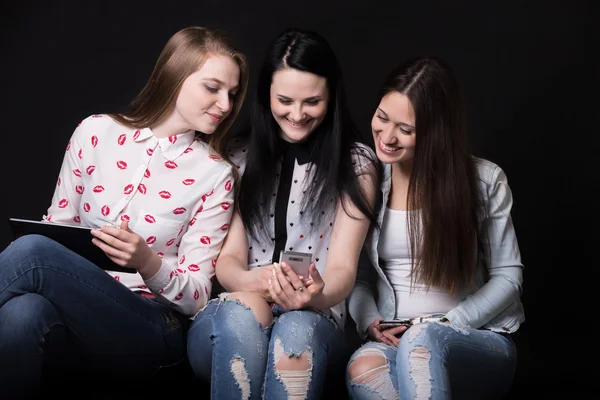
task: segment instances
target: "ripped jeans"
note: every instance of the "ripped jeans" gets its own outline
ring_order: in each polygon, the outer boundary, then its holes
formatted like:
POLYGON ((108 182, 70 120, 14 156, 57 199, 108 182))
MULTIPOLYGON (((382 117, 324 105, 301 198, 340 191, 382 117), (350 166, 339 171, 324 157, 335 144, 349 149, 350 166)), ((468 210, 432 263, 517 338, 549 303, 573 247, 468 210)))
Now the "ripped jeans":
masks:
POLYGON ((323 314, 308 310, 286 311, 275 305, 272 310, 274 322, 265 328, 258 323, 251 309, 237 300, 227 299, 227 294, 223 294, 219 299, 214 299, 197 315, 188 333, 188 358, 196 376, 211 383, 211 399, 320 399, 325 384, 331 375, 343 376, 349 353, 344 333, 336 324, 323 314), (299 362, 302 355, 308 367, 290 371, 279 367, 279 362, 285 358, 296 358, 299 362))
POLYGON ((516 366, 516 348, 510 337, 492 331, 458 327, 438 322, 428 322, 411 326, 401 337, 398 348, 377 342, 367 342, 353 354, 348 365, 346 382, 349 394, 354 399, 487 399, 500 398, 510 389, 516 366))

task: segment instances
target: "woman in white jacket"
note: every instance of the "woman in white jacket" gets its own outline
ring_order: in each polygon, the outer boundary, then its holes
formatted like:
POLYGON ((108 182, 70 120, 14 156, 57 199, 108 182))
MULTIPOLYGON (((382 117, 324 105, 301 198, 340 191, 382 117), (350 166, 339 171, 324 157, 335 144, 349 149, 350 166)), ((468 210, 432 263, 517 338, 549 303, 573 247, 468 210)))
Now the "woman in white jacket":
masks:
POLYGON ((372 120, 372 129, 377 156, 385 167, 379 206, 378 226, 372 229, 365 243, 365 254, 359 265, 357 281, 349 299, 349 311, 362 338, 370 340, 356 351, 348 364, 347 385, 352 398, 386 399, 411 398, 447 399, 452 398, 490 398, 503 395, 510 388, 516 365, 516 348, 510 337, 525 319, 520 299, 523 267, 511 217, 512 197, 506 176, 501 168, 489 161, 473 157, 469 152, 465 118, 459 86, 452 71, 442 60, 432 57, 421 57, 403 64, 390 73, 380 93, 380 102, 372 120), (396 320, 396 324, 382 324, 381 320, 396 320))

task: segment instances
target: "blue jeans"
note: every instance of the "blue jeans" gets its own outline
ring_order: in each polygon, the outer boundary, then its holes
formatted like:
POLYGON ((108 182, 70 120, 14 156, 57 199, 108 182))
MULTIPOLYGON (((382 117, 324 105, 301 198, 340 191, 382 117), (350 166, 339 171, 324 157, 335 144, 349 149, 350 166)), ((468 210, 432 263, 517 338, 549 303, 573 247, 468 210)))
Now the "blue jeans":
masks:
POLYGON ((83 363, 78 367, 91 366, 95 373, 106 373, 117 382, 119 377, 129 381, 142 377, 151 377, 161 367, 177 363, 185 357, 185 318, 172 311, 169 307, 134 293, 98 267, 54 241, 40 235, 26 235, 14 241, 0 255, 0 385, 2 396, 29 398, 38 387, 42 374, 46 349, 52 345, 47 340, 65 344, 58 352, 77 353, 83 363))
POLYGON ((272 308, 274 323, 267 327, 260 326, 250 308, 235 300, 228 300, 226 294, 211 301, 193 322, 188 334, 188 358, 196 376, 211 383, 211 399, 287 399, 289 394, 297 393, 308 399, 318 399, 322 394, 326 380, 336 374, 343 377, 344 370, 349 354, 344 333, 336 324, 323 314, 309 310, 285 311, 276 305, 272 308), (282 357, 308 355, 310 368, 302 371, 284 371, 278 369, 277 364, 282 357))
POLYGON ((352 399, 488 399, 501 398, 509 389, 512 382, 516 366, 516 349, 510 337, 491 331, 456 327, 438 322, 428 322, 411 326, 401 337, 398 348, 377 342, 367 342, 353 354, 348 364, 347 375, 347 388, 352 399))

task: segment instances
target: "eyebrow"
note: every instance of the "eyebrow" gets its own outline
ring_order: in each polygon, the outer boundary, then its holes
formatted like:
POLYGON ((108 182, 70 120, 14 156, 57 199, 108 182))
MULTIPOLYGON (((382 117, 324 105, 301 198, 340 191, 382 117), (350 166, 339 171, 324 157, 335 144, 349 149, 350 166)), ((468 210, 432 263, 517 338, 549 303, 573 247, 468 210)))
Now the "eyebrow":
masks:
MULTIPOLYGON (((205 78, 205 80, 209 80, 224 86, 226 86, 226 84, 220 80, 216 78, 205 78)), ((238 90, 239 88, 239 86, 236 86, 230 89, 233 91, 234 90, 238 90)))
MULTIPOLYGON (((403 122, 398 122, 400 123, 398 124, 403 126, 414 130, 415 128, 412 126, 403 122)), ((384 117, 389 119, 389 117, 387 113, 380 108, 378 106, 377 110, 384 115, 384 117)))
MULTIPOLYGON (((311 101, 322 100, 322 98, 324 97, 316 95, 318 96, 313 96, 303 99, 303 101, 311 101)), ((285 100, 292 100, 291 98, 281 94, 277 94, 277 96, 285 100)))

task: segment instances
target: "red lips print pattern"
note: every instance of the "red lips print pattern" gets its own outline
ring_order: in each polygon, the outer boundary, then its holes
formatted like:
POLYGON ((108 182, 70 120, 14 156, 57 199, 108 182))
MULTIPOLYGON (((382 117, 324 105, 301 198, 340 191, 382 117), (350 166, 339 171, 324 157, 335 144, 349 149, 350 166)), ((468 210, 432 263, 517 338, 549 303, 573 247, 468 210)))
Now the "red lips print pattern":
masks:
POLYGON ((155 251, 162 263, 159 272, 165 278, 156 280, 158 286, 146 285, 138 274, 111 274, 120 282, 133 290, 142 290, 162 295, 179 310, 191 314, 204 305, 209 298, 211 279, 218 254, 229 227, 234 196, 234 181, 229 165, 221 162, 220 156, 210 154, 206 145, 201 141, 195 140, 193 132, 170 137, 151 144, 152 133, 148 130, 130 130, 99 114, 96 118, 88 118, 80 124, 67 146, 68 157, 63 158, 65 165, 56 182, 56 195, 45 219, 60 222, 102 225, 111 220, 117 226, 124 220, 155 251), (169 280, 179 280, 170 285, 169 280))

